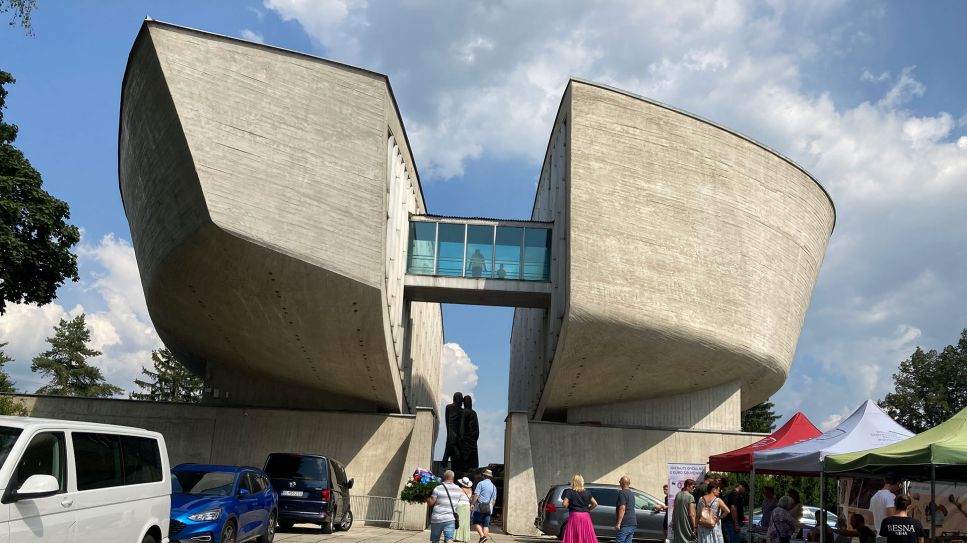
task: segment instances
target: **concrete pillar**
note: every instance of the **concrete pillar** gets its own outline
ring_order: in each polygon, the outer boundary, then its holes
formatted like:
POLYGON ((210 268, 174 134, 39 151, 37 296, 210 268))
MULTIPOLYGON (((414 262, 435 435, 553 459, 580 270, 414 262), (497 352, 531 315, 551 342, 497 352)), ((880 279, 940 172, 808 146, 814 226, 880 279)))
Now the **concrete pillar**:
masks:
POLYGON ((536 513, 537 491, 535 481, 527 411, 511 411, 505 420, 505 471, 503 505, 504 518, 503 525, 505 532, 512 535, 537 535, 539 531, 532 525, 536 513))
MULTIPOLYGON (((397 495, 397 497, 411 477, 414 469, 421 467, 427 469, 431 469, 435 431, 437 423, 434 410, 426 407, 416 407, 416 417, 407 450, 406 457, 397 495)), ((400 517, 400 528, 406 530, 422 531, 426 528, 427 508, 425 504, 404 503, 399 501, 402 510, 400 517)))

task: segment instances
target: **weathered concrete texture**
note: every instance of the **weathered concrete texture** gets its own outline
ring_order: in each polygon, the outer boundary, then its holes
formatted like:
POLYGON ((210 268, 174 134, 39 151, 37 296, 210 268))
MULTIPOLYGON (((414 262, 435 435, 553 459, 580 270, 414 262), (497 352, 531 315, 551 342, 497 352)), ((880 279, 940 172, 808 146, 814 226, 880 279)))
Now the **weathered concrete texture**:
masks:
POLYGON ((538 494, 534 472, 534 461, 530 446, 531 442, 527 412, 510 412, 505 421, 504 460, 505 477, 504 492, 502 498, 504 515, 503 528, 508 533, 518 535, 537 535, 538 532, 533 523, 533 518, 536 514, 536 502, 533 497, 538 494))
POLYGON ((514 499, 514 507, 506 509, 506 526, 513 528, 508 532, 521 535, 528 534, 540 500, 553 485, 567 483, 575 473, 582 474, 586 482, 615 484, 622 475, 630 475, 634 487, 661 498, 661 485, 667 482, 667 466, 668 462, 705 463, 710 455, 744 446, 762 438, 762 434, 707 431, 677 431, 673 429, 610 427, 553 423, 530 421, 525 431, 513 427, 517 420, 512 418, 508 426, 505 448, 509 465, 505 467, 508 500, 514 499), (529 456, 532 466, 525 465, 529 456))
MULTIPOLYGON (((25 404, 31 416, 134 426, 160 432, 165 437, 172 466, 186 462, 262 466, 269 452, 297 452, 326 454, 344 463, 348 476, 355 479, 353 493, 358 495, 397 496, 401 474, 406 471, 405 462, 411 449, 411 436, 419 416, 218 407, 184 404, 24 395, 17 397, 25 404)), ((432 450, 432 433, 428 444, 424 424, 420 424, 419 449, 432 450)))
MULTIPOLYGON (((421 408, 417 410, 415 423, 407 447, 407 451, 404 463, 404 471, 400 479, 396 496, 402 491, 405 484, 412 480, 412 473, 409 468, 415 469, 419 467, 431 470, 433 445, 438 425, 434 410, 427 408, 421 408)), ((400 525, 407 530, 422 530, 426 528, 427 514, 427 508, 425 504, 407 504, 403 509, 400 525)))
POLYGON ((812 291, 834 222, 834 210, 826 193, 807 173, 777 154, 726 129, 638 97, 579 81, 570 82, 557 124, 568 128, 567 222, 567 311, 537 412, 539 417, 559 418, 569 408, 671 396, 740 381, 743 408, 761 402, 780 387, 787 376, 812 291))
MULTIPOLYGON (((282 50, 149 21, 134 44, 123 86, 119 146, 119 178, 149 311, 160 336, 180 359, 204 374, 219 391, 218 402, 286 407, 316 407, 403 412, 414 409, 403 390, 405 358, 402 343, 402 267, 396 255, 407 236, 408 213, 426 213, 416 172, 385 76, 282 50)), ((442 322, 429 318, 414 333, 442 337, 442 322)), ((408 353, 413 359, 438 359, 439 347, 408 353)), ((425 346, 422 336, 410 343, 425 346)))
POLYGON ((604 405, 572 408, 567 410, 567 423, 590 423, 610 425, 665 427, 680 429, 724 430, 733 431, 741 429, 741 404, 740 383, 736 381, 731 383, 672 396, 604 405))

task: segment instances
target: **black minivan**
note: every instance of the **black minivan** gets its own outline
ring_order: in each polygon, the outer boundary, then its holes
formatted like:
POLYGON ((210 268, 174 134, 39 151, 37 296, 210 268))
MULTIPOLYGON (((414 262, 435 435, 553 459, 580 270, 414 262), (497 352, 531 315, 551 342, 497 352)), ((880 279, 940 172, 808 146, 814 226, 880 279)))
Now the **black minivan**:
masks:
POLYGON ((353 485, 353 479, 347 479, 344 467, 340 462, 322 455, 291 453, 272 453, 267 457, 263 470, 268 476, 278 496, 278 523, 280 528, 287 529, 298 523, 320 524, 324 533, 329 534, 336 530, 345 531, 351 528, 353 520, 350 504, 349 491, 353 485))

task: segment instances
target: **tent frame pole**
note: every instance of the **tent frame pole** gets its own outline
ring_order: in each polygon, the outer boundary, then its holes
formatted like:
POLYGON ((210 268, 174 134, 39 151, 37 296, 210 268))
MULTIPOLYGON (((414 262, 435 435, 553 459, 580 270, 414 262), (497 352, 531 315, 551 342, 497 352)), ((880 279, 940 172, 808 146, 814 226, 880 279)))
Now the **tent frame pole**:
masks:
POLYGON ((824 465, 822 463, 820 473, 820 512, 822 519, 822 526, 817 518, 816 526, 819 531, 819 543, 826 543, 826 529, 827 525, 826 518, 826 505, 827 501, 826 492, 826 481, 824 465))
POLYGON ((936 510, 938 506, 936 503, 936 488, 935 490, 936 483, 935 464, 931 463, 931 500, 929 509, 930 513, 928 521, 930 531, 931 543, 936 543, 936 510))
POLYGON ((749 522, 747 528, 747 537, 748 543, 753 543, 754 512, 755 494, 755 487, 756 473, 755 466, 753 463, 751 470, 749 496, 749 503, 748 507, 749 515, 749 522))

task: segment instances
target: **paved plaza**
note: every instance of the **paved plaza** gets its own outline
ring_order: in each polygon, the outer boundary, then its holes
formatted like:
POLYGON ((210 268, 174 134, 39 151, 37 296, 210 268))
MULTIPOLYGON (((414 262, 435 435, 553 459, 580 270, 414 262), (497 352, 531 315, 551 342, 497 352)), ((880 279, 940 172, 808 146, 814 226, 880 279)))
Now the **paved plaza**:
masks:
MULTIPOLYGON (((364 526, 355 526, 348 532, 339 532, 329 535, 324 535, 316 528, 302 528, 298 527, 286 532, 277 532, 275 542, 294 543, 311 543, 324 542, 345 543, 427 543, 429 539, 429 531, 420 532, 393 530, 385 528, 364 526)), ((517 537, 492 533, 490 540, 495 543, 536 543, 557 541, 551 536, 521 536, 517 537)), ((472 534, 471 543, 475 543, 477 539, 476 534, 472 534)))

